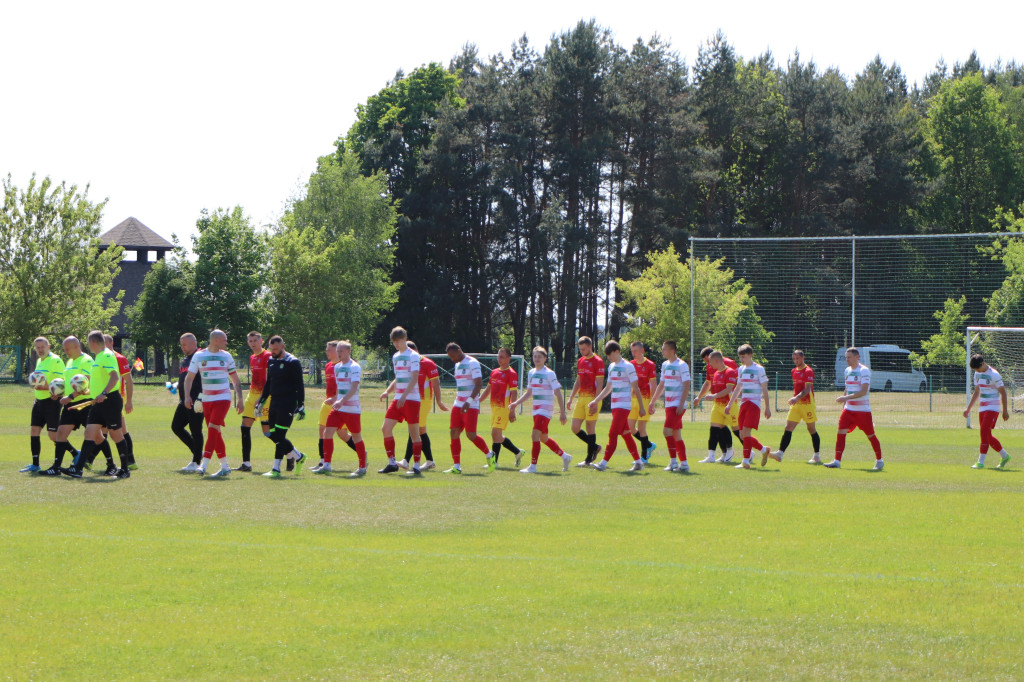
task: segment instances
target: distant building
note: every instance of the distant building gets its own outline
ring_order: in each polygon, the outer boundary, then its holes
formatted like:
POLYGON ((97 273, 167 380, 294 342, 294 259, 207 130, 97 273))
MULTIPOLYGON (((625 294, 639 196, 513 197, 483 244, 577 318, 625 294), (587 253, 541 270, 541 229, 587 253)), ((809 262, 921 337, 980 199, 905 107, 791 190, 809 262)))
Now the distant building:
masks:
POLYGON ((175 246, 135 218, 131 216, 100 236, 101 250, 112 245, 121 246, 124 250, 119 273, 113 282, 108 298, 116 295, 122 289, 124 293, 120 312, 112 318, 112 325, 118 327, 115 336, 115 347, 120 348, 123 340, 131 337, 125 310, 137 302, 143 290, 144 278, 156 262, 164 259, 168 251, 175 246))

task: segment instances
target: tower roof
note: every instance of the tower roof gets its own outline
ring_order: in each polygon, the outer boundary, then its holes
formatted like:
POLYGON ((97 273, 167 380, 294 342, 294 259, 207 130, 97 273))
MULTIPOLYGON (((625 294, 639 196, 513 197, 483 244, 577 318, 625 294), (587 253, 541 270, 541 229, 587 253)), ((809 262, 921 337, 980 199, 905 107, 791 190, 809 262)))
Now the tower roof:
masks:
POLYGON ((129 217, 100 236, 101 245, 115 244, 122 247, 138 249, 171 249, 175 246, 135 218, 129 217))

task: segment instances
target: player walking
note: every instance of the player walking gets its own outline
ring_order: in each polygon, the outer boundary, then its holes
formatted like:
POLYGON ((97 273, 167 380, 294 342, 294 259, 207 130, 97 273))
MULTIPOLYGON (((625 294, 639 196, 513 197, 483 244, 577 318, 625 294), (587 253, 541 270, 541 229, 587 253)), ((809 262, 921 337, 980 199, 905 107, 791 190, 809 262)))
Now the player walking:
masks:
POLYGON ((532 397, 532 410, 533 422, 531 464, 519 472, 528 474, 537 473, 537 464, 542 443, 562 459, 563 471, 568 471, 572 457, 563 451, 560 447, 548 434, 549 424, 553 414, 553 402, 557 398, 560 422, 563 426, 567 422, 566 406, 563 401, 562 390, 556 375, 546 364, 548 353, 542 346, 536 346, 532 352, 533 368, 528 373, 527 389, 522 396, 510 403, 509 409, 513 410, 532 397))
POLYGON ((395 455, 394 427, 404 420, 408 426, 409 436, 413 442, 413 468, 410 474, 417 475, 421 473, 419 466, 422 445, 419 433, 420 398, 418 377, 420 372, 421 358, 417 352, 408 347, 408 334, 403 327, 396 327, 391 331, 390 339, 396 350, 392 358, 395 378, 380 395, 380 400, 384 401, 391 392, 395 392, 396 398, 388 406, 382 427, 382 431, 385 450, 388 457, 388 464, 377 473, 392 473, 400 470, 395 455))
POLYGON ((287 432, 295 418, 301 421, 305 418, 304 403, 304 382, 301 362, 293 355, 285 350, 285 343, 281 335, 274 335, 269 340, 268 345, 271 355, 267 368, 267 380, 256 407, 257 414, 261 412, 264 404, 270 403, 267 409, 270 428, 270 440, 275 443, 275 459, 272 469, 262 475, 271 478, 280 478, 281 474, 280 469, 282 460, 286 457, 293 462, 296 473, 300 473, 302 464, 306 458, 305 454, 297 450, 287 436, 287 432))
MULTIPOLYGON (((432 455, 430 438, 427 432, 427 421, 432 404, 436 404, 439 409, 444 412, 449 410, 442 400, 439 370, 433 359, 420 355, 420 372, 418 378, 418 387, 421 397, 418 428, 420 433, 422 454, 427 460, 420 469, 424 471, 436 468, 432 455)), ((413 459, 413 444, 410 436, 407 440, 405 458, 397 463, 401 469, 409 470, 409 461, 413 459)), ((414 342, 407 340, 407 347, 418 353, 418 348, 414 342)))
MULTIPOLYGON (((271 355, 270 351, 263 348, 263 339, 261 333, 257 331, 250 331, 247 335, 247 344, 252 351, 249 359, 250 379, 250 384, 246 393, 240 429, 241 438, 242 462, 235 471, 252 472, 251 459, 252 442, 251 437, 251 427, 257 419, 255 412, 255 406, 259 400, 266 382, 266 372, 271 355)), ((264 410, 260 418, 263 435, 269 437, 270 428, 267 417, 270 406, 269 402, 263 406, 264 410)))
POLYGON ((124 413, 122 417, 122 427, 121 432, 126 444, 128 454, 129 470, 134 470, 138 468, 134 457, 133 442, 127 426, 125 415, 133 413, 133 400, 134 386, 131 363, 125 356, 114 349, 114 338, 109 334, 104 334, 104 346, 114 354, 117 360, 121 380, 120 391, 124 407, 124 413))
POLYGON ((642 400, 635 367, 621 356, 621 347, 616 341, 609 341, 605 346, 605 353, 610 362, 608 369, 608 382, 602 390, 588 405, 589 412, 596 414, 601 402, 607 395, 611 394, 612 420, 609 432, 609 439, 603 459, 594 467, 600 471, 604 471, 617 446, 617 436, 622 437, 634 461, 631 471, 641 471, 645 468, 628 425, 628 419, 633 399, 637 400, 639 417, 643 417, 647 412, 642 400))
POLYGON ((667 340, 663 343, 661 351, 664 359, 661 370, 661 379, 648 403, 647 411, 650 416, 654 414, 656 401, 664 394, 666 412, 663 430, 671 462, 665 471, 679 471, 685 473, 690 472, 686 456, 686 447, 682 435, 682 418, 686 410, 686 400, 690 390, 691 378, 688 364, 677 356, 677 343, 673 340, 667 340))
POLYGON ((493 471, 496 466, 496 458, 488 448, 485 440, 477 434, 477 429, 480 407, 479 395, 482 391, 482 372, 479 360, 464 353, 458 343, 450 342, 446 347, 446 352, 449 358, 454 364, 454 371, 457 392, 450 418, 451 453, 454 465, 444 473, 461 474, 461 434, 465 431, 467 439, 477 447, 486 456, 489 469, 493 471))
POLYGON ((733 389, 731 385, 727 393, 719 395, 720 390, 727 386, 726 377, 719 377, 719 382, 714 382, 717 372, 731 369, 735 373, 729 376, 735 381, 738 366, 735 361, 710 347, 705 347, 700 354, 705 363, 705 380, 694 404, 697 408, 706 396, 716 401, 710 419, 708 449, 710 454, 700 463, 730 463, 734 455, 733 444, 733 436, 742 441, 738 425, 738 416, 735 412, 727 415, 724 410, 733 389), (723 455, 716 461, 714 454, 719 446, 723 455))
POLYGON ((814 453, 808 464, 821 464, 820 453, 820 436, 816 430, 816 409, 814 393, 814 373, 812 368, 805 363, 805 353, 798 349, 792 352, 792 360, 795 366, 791 371, 794 395, 788 400, 790 408, 784 433, 778 450, 774 454, 774 458, 781 462, 786 450, 790 443, 793 431, 800 422, 804 421, 811 436, 814 453))
POLYGON ((325 461, 324 455, 325 447, 325 435, 327 420, 331 414, 337 393, 337 383, 334 369, 338 358, 336 349, 338 341, 333 340, 326 342, 325 353, 328 360, 324 368, 326 397, 322 404, 318 415, 319 461, 315 468, 321 468, 325 461))
POLYGON ((741 365, 738 371, 738 382, 725 409, 726 414, 730 413, 734 404, 739 401, 738 423, 743 445, 743 461, 734 468, 750 469, 751 454, 755 449, 762 453, 761 467, 765 465, 768 457, 774 457, 769 448, 761 444, 752 433, 759 427, 762 400, 764 404, 764 414, 766 419, 771 417, 767 386, 768 378, 762 366, 753 361, 753 349, 748 343, 738 348, 741 365))
POLYGON ((87 379, 91 374, 93 365, 92 357, 82 352, 81 342, 75 336, 69 336, 61 343, 67 359, 64 371, 65 394, 59 401, 62 407, 56 441, 54 463, 47 469, 39 472, 40 475, 58 477, 66 469, 62 468, 64 454, 71 453, 76 459, 80 452, 75 450, 68 441, 71 433, 81 427, 85 428, 88 408, 78 409, 89 400, 88 390, 87 386, 81 390, 75 390, 73 378, 79 375, 87 379))
POLYGON ((324 474, 331 472, 334 446, 334 434, 340 430, 343 441, 353 440, 358 458, 358 468, 349 476, 360 477, 366 475, 367 459, 366 447, 361 434, 361 408, 359 392, 361 381, 361 366, 351 358, 351 342, 344 340, 335 343, 336 359, 332 370, 335 375, 335 398, 331 405, 324 433, 324 462, 312 469, 313 473, 324 474))
POLYGON ((207 437, 201 462, 196 472, 204 476, 215 452, 220 463, 220 469, 210 476, 219 478, 228 476, 231 472, 226 458, 226 444, 223 437, 226 417, 232 401, 231 387, 235 388, 235 409, 240 416, 244 411, 241 387, 233 357, 227 350, 227 337, 224 331, 216 329, 210 333, 208 347, 193 354, 185 381, 184 392, 185 396, 183 404, 186 409, 193 409, 192 386, 196 376, 201 376, 203 388, 202 399, 202 410, 207 429, 207 437))
MULTIPOLYGON (((59 378, 63 378, 65 364, 57 354, 52 352, 49 340, 41 335, 34 340, 34 348, 37 358, 33 374, 38 373, 43 376, 45 387, 34 389, 34 401, 31 412, 30 423, 30 443, 31 463, 19 471, 23 473, 40 472, 41 436, 42 430, 45 426, 49 438, 54 444, 56 456, 57 440, 61 410, 60 396, 52 395, 49 387, 51 382, 59 378)), ((69 390, 67 384, 65 384, 65 390, 69 390)))
POLYGON ((593 352, 593 340, 587 336, 581 336, 577 344, 581 354, 577 364, 577 376, 568 400, 567 409, 572 411, 571 431, 587 445, 587 454, 585 460, 576 466, 580 467, 589 466, 600 452, 600 448, 596 442, 596 427, 598 414, 589 412, 586 405, 603 389, 605 378, 605 362, 593 352), (586 433, 580 428, 586 422, 586 433), (573 401, 579 399, 574 410, 573 401))
POLYGON ((479 398, 482 403, 490 397, 492 448, 495 465, 497 464, 501 448, 505 447, 516 456, 515 465, 519 468, 524 451, 516 447, 511 440, 505 437, 504 433, 510 423, 515 421, 515 412, 509 409, 508 404, 518 398, 518 374, 510 366, 512 355, 510 348, 501 347, 497 354, 499 366, 490 373, 488 384, 479 398))
POLYGON ((202 392, 202 378, 196 374, 191 385, 190 393, 186 394, 185 385, 192 359, 198 348, 197 337, 191 333, 184 333, 178 340, 184 356, 180 362, 177 388, 178 404, 172 419, 171 430, 186 446, 192 452, 192 461, 179 471, 183 473, 198 472, 203 452, 203 430, 204 415, 184 405, 185 397, 190 397, 193 404, 202 392))
POLYGON ((649 406, 651 402, 652 392, 657 383, 657 366, 653 361, 645 357, 646 346, 641 341, 635 341, 630 344, 632 358, 630 362, 636 370, 642 401, 632 400, 628 423, 631 432, 640 443, 641 458, 646 464, 657 446, 648 439, 647 426, 650 420, 650 408, 642 417, 639 412, 639 406, 641 402, 649 406))
POLYGON ((985 467, 986 454, 991 446, 1002 458, 995 468, 1004 470, 1011 457, 992 433, 1001 411, 1003 421, 1007 421, 1009 416, 1007 395, 1001 375, 997 370, 989 365, 981 354, 975 354, 970 358, 969 366, 974 372, 973 379, 975 388, 962 416, 968 417, 975 402, 979 402, 979 421, 981 442, 978 461, 971 468, 980 469, 985 467))
POLYGON ((95 354, 89 381, 90 390, 89 396, 93 403, 89 408, 86 422, 85 443, 71 467, 60 472, 75 478, 81 478, 84 464, 90 461, 94 452, 104 440, 103 429, 107 429, 116 446, 122 467, 113 470, 108 466, 107 474, 121 479, 130 478, 130 472, 128 468, 127 445, 121 432, 123 403, 119 389, 121 381, 116 356, 104 346, 104 336, 101 331, 93 330, 87 337, 90 350, 95 354))
POLYGON ((870 369, 860 363, 860 354, 857 348, 851 347, 845 352, 848 365, 845 371, 846 394, 836 397, 836 402, 844 405, 839 419, 836 444, 835 460, 824 465, 827 468, 840 468, 842 456, 845 446, 847 433, 858 428, 865 433, 875 453, 876 461, 873 470, 881 471, 884 466, 880 442, 875 434, 869 398, 871 374, 870 369))

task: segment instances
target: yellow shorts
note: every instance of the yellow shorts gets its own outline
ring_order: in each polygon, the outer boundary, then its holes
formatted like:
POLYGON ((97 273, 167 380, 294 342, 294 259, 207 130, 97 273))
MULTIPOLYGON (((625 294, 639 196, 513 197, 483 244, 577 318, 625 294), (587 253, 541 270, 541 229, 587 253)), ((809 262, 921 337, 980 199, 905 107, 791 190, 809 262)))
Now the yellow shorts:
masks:
POLYGON ((426 428, 427 418, 431 411, 433 406, 433 399, 431 391, 428 388, 425 395, 421 397, 419 417, 419 421, 418 423, 421 428, 426 428))
POLYGON ((263 423, 267 423, 269 406, 271 401, 269 397, 266 402, 262 407, 262 412, 261 417, 257 418, 254 411, 255 406, 261 395, 262 391, 254 392, 250 390, 246 394, 242 418, 258 419, 263 423))
POLYGON ((589 414, 588 404, 596 397, 592 394, 585 394, 581 393, 577 395, 577 400, 574 406, 572 416, 572 420, 597 421, 600 411, 600 406, 594 414, 589 414))
POLYGON ((333 408, 331 404, 322 403, 320 409, 318 419, 318 424, 320 427, 324 427, 327 425, 327 421, 333 408))
POLYGON ((650 414, 646 411, 647 407, 647 403, 645 401, 645 415, 642 417, 639 416, 639 405, 634 395, 631 399, 631 408, 627 420, 635 420, 639 422, 650 422, 650 414))
POLYGON ((721 424, 730 427, 730 429, 734 429, 738 428, 738 415, 740 406, 739 402, 734 403, 728 415, 725 412, 726 405, 721 403, 714 402, 709 421, 711 423, 721 424))
POLYGON ((809 424, 815 423, 817 420, 815 403, 813 401, 808 403, 798 403, 791 406, 786 420, 798 423, 803 421, 809 424))
POLYGON ((497 428, 503 431, 506 430, 509 424, 509 409, 505 406, 491 404, 491 429, 497 428))

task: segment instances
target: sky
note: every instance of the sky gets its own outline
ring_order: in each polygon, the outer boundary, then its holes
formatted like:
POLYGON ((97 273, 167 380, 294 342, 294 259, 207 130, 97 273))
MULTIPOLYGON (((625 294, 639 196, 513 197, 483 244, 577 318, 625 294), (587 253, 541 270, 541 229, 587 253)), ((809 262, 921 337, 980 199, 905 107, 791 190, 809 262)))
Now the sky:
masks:
POLYGON ((983 63, 1024 59, 1024 42, 1018 32, 1024 18, 1024 2, 986 2, 985 12, 933 3, 865 0, 859 3, 801 2, 590 2, 412 2, 393 0, 389 3, 291 2, 26 2, 0 0, 0 103, 0 175, 23 187, 34 173, 85 188, 93 201, 107 200, 102 227, 106 230, 132 215, 168 239, 175 233, 187 247, 201 210, 241 205, 258 225, 273 224, 301 190, 316 162, 354 122, 356 106, 384 87, 400 68, 406 72, 433 60, 446 65, 469 42, 485 57, 508 49, 524 33, 540 51, 554 35, 592 17, 624 47, 659 34, 692 66, 700 46, 721 29, 741 57, 754 57, 770 49, 780 63, 798 50, 802 59, 853 76, 875 57, 899 64, 910 82, 921 82, 941 57, 950 65, 977 50, 983 63))

